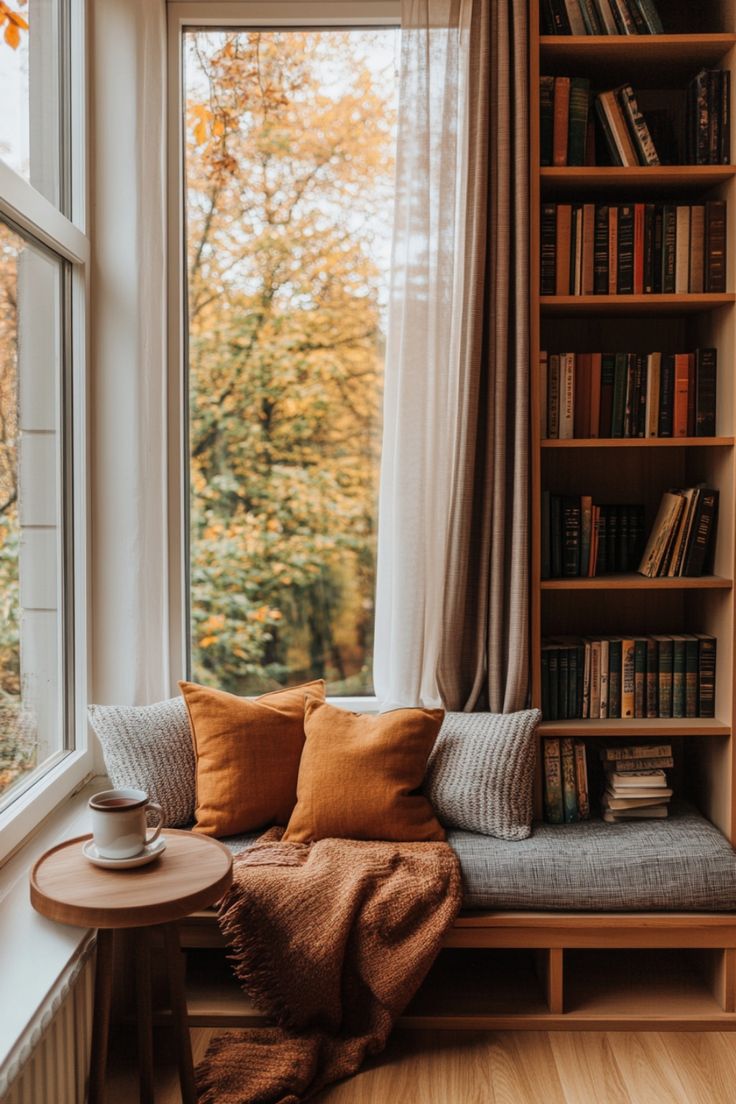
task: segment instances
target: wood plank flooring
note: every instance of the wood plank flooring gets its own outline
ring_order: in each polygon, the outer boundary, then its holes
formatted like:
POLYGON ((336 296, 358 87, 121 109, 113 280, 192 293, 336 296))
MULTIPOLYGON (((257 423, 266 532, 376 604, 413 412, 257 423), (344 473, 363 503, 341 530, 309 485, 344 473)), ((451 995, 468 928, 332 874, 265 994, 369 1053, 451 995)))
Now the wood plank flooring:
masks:
MULTIPOLYGON (((476 1033, 443 1032, 437 1033, 404 1030, 395 1032, 386 1051, 350 1081, 329 1088, 318 1099, 318 1104, 733 1104, 736 1096, 736 1033, 522 1032, 476 1033)), ((130 1104, 138 1098, 134 1035, 120 1032, 112 1040, 108 1104, 130 1104)), ((156 1030, 157 1104, 180 1104, 171 1038, 167 1029, 156 1030)), ((200 1061, 214 1032, 206 1028, 192 1031, 195 1062, 200 1061)))

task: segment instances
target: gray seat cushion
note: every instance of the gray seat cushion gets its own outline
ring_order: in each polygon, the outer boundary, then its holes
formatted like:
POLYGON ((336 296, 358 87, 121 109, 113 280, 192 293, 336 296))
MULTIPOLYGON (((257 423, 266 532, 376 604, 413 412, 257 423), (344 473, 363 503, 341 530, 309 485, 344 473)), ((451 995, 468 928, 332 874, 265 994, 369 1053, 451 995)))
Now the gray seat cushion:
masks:
MULTIPOLYGON (((597 820, 558 826, 537 823, 530 839, 511 842, 454 829, 448 830, 448 841, 458 855, 463 872, 465 909, 549 911, 736 911, 736 854, 721 833, 689 805, 674 805, 669 819, 610 824, 597 820)), ((260 833, 221 840, 236 853, 251 845, 260 833)))

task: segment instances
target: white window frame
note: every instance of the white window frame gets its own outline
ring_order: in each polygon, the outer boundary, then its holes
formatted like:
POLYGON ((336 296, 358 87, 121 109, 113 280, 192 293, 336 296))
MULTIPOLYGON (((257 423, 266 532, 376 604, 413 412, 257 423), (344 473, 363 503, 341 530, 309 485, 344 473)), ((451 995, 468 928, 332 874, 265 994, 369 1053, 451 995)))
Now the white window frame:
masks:
POLYGON ((61 466, 68 472, 64 493, 69 505, 64 518, 63 540, 72 562, 61 582, 67 591, 63 607, 69 618, 64 630, 66 680, 63 691, 74 704, 73 716, 67 711, 68 734, 73 740, 73 748, 56 754, 29 776, 28 783, 0 814, 0 863, 4 862, 61 802, 76 790, 93 771, 94 759, 86 722, 87 683, 87 508, 87 439, 86 362, 88 342, 88 300, 90 245, 87 233, 86 0, 69 0, 68 55, 60 60, 66 72, 65 89, 70 102, 59 112, 64 124, 59 138, 62 144, 62 164, 70 178, 70 218, 65 215, 7 165, 0 160, 0 216, 69 264, 70 278, 64 281, 65 334, 64 365, 70 377, 71 401, 63 423, 60 447, 72 462, 61 466))
MULTIPOLYGON (((168 0, 167 127, 168 221, 169 262, 167 296, 168 300, 169 464, 169 596, 172 672, 174 679, 187 677, 187 642, 190 622, 187 551, 188 503, 187 375, 186 348, 184 221, 183 137, 182 118, 183 104, 182 35, 190 28, 264 27, 275 28, 400 26, 400 0, 199 0, 168 0)), ((335 705, 358 712, 378 712, 379 705, 376 696, 330 698, 335 705)))

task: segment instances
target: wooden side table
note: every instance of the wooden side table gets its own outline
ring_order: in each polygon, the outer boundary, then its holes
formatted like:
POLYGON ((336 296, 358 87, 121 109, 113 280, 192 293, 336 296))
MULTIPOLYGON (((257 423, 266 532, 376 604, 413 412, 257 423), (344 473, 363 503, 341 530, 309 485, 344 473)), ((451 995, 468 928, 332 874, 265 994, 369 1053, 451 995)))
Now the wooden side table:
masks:
POLYGON ((137 1018, 141 1104, 153 1104, 152 1002, 150 964, 150 931, 159 926, 163 937, 173 1023, 176 1031, 181 1092, 184 1104, 196 1104, 193 1064, 177 922, 196 910, 210 906, 222 897, 232 883, 232 854, 216 840, 186 831, 164 830, 167 847, 158 860, 142 867, 119 871, 94 867, 81 852, 89 835, 66 841, 42 855, 31 872, 31 902, 35 909, 50 919, 75 926, 98 929, 93 1032, 88 1104, 104 1104, 111 1001, 113 931, 121 929, 134 929, 137 1018))

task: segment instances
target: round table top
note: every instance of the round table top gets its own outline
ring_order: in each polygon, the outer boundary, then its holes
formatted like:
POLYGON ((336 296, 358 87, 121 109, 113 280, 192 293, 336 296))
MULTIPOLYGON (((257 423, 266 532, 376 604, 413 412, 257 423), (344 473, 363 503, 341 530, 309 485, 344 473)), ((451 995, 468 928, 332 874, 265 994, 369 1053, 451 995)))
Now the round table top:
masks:
POLYGON ((166 840, 166 848, 156 860, 144 866, 119 870, 96 867, 83 855, 82 846, 92 836, 86 835, 63 842, 40 857, 31 871, 31 903, 36 910, 50 919, 75 926, 110 929, 148 926, 176 921, 219 900, 232 884, 232 855, 218 840, 184 830, 166 829, 162 833, 166 840))

